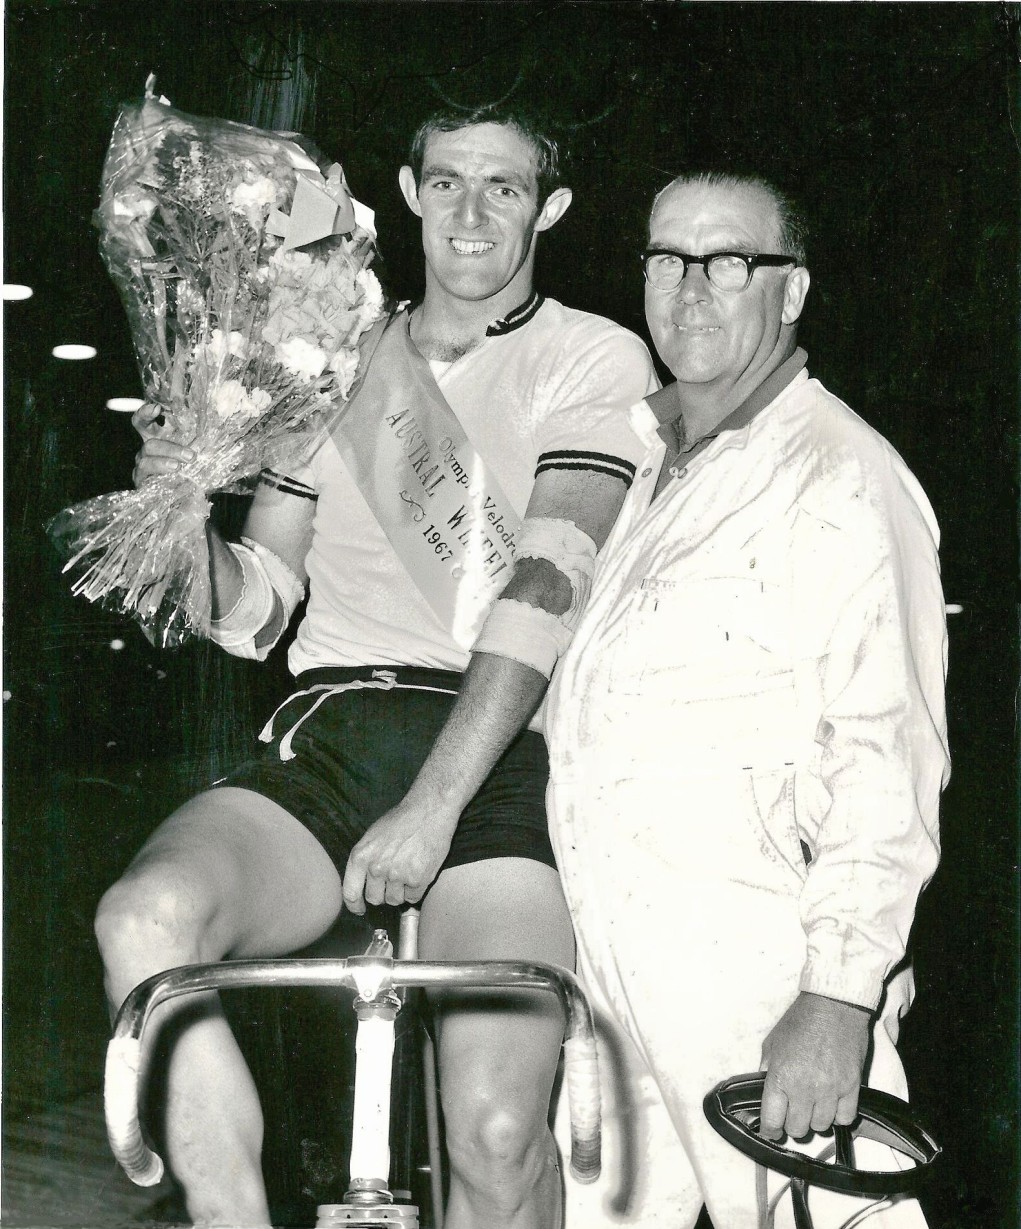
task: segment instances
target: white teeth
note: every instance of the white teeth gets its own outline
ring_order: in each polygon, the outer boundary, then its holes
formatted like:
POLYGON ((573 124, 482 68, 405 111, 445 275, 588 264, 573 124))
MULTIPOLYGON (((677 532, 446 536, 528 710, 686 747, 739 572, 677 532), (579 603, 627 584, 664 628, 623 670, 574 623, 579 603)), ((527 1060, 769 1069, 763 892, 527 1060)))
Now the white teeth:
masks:
POLYGON ((463 255, 471 255, 480 254, 493 248, 495 244, 491 242, 483 241, 467 241, 459 239, 451 238, 450 242, 455 251, 463 255))

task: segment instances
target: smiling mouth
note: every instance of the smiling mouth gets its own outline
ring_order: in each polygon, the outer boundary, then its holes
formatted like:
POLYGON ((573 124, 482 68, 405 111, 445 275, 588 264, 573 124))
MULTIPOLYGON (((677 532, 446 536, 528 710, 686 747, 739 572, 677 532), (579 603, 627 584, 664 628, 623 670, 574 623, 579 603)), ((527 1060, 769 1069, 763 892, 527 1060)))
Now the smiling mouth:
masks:
POLYGON ((469 241, 450 237, 449 242, 456 254, 467 256, 475 256, 483 254, 495 248, 495 243, 488 241, 469 241))
POLYGON ((697 325, 686 325, 675 323, 672 328, 682 333, 696 335, 713 333, 720 331, 719 326, 697 325))

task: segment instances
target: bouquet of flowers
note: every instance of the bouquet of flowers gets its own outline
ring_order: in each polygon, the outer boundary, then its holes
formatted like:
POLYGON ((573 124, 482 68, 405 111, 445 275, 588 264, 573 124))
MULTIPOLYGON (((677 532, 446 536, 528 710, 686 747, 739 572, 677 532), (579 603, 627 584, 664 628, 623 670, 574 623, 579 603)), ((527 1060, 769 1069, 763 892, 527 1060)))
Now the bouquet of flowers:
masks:
POLYGON ((212 493, 246 491, 265 467, 284 468, 328 432, 346 401, 358 368, 358 340, 384 312, 383 291, 365 262, 373 240, 372 213, 349 196, 340 165, 320 166, 315 149, 297 135, 267 132, 236 123, 185 115, 153 96, 150 76, 143 102, 122 107, 105 158, 96 223, 101 233, 100 251, 128 314, 146 400, 161 407, 173 439, 190 446, 196 458, 174 474, 151 479, 138 489, 102 495, 61 511, 46 527, 73 577, 73 592, 135 617, 151 642, 169 646, 209 632, 211 602, 205 529, 212 493))

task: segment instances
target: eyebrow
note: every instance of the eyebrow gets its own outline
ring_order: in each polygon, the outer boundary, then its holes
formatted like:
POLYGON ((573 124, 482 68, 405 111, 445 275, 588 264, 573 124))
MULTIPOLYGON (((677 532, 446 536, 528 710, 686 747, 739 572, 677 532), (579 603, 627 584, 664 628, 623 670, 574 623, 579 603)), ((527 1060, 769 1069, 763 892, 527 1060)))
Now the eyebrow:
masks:
MULTIPOLYGON (((485 183, 496 184, 504 184, 519 187, 526 191, 534 187, 533 183, 510 171, 497 171, 483 177, 485 183)), ((461 172, 453 168, 440 165, 428 165, 423 168, 422 176, 423 180, 435 178, 446 179, 460 179, 464 177, 461 172)))
POLYGON ((667 244, 649 243, 644 250, 649 254, 703 255, 727 254, 731 253, 744 255, 765 250, 761 248, 744 244, 729 244, 725 246, 712 246, 702 253, 691 253, 667 244))

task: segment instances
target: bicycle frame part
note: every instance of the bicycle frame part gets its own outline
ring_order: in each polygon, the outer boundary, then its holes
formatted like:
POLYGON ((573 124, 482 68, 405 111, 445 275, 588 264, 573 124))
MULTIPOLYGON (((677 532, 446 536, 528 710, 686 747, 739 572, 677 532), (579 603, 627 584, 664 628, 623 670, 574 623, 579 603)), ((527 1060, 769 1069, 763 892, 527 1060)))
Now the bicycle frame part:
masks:
MULTIPOLYGON (((338 959, 331 958, 246 960, 184 966, 152 976, 131 991, 120 1008, 106 1054, 105 1107, 108 1138, 113 1153, 129 1178, 139 1186, 159 1183, 165 1170, 161 1158, 144 1142, 139 1119, 139 1091, 142 1039, 146 1025, 156 1007, 178 996, 212 990, 263 987, 342 986, 352 989, 366 1002, 391 994, 396 987, 447 988, 510 988, 548 991, 557 995, 566 1016, 565 1073, 571 1122, 571 1173, 578 1182, 595 1182, 600 1172, 601 1137, 598 1071, 594 1030, 588 1002, 574 975, 565 969, 542 963, 491 961, 465 962, 394 961, 389 955, 374 954, 371 946, 367 955, 338 959)), ((385 1191, 388 1173, 358 1176, 364 1181, 378 1181, 385 1191)))
POLYGON ((366 1209, 346 1204, 320 1206, 317 1210, 316 1229, 335 1229, 342 1226, 346 1229, 374 1229, 378 1227, 395 1226, 401 1229, 419 1229, 417 1208, 407 1205, 383 1205, 366 1209))

